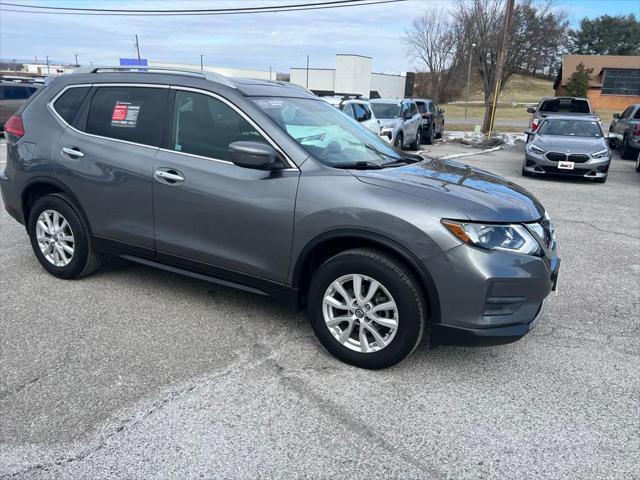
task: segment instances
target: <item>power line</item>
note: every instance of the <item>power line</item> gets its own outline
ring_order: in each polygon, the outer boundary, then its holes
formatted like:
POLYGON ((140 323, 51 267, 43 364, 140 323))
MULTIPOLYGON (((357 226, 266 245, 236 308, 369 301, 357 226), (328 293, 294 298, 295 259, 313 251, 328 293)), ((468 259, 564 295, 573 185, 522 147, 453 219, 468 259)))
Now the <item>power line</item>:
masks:
POLYGON ((0 11, 36 14, 61 15, 82 15, 117 16, 204 16, 231 15, 257 13, 270 13, 329 9, 404 2, 408 0, 336 0, 312 3, 235 8, 220 9, 176 10, 138 10, 116 9, 89 9, 66 7, 53 7, 0 2, 0 11), (22 8, 27 10, 21 10, 14 8, 4 8, 5 6, 22 8))

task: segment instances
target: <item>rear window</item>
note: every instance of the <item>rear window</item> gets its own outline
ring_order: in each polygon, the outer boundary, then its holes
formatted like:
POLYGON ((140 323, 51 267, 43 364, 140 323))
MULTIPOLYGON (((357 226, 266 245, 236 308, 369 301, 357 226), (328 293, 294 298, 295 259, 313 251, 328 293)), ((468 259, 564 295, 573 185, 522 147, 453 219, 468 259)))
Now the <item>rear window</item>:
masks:
POLYGON ((540 112, 549 113, 556 113, 560 112, 565 113, 583 113, 587 114, 590 113, 590 109, 588 101, 579 99, 565 98, 557 98, 545 100, 541 103, 539 110, 540 112))
POLYGON ((538 134, 543 135, 565 136, 586 137, 598 138, 602 137, 602 132, 599 123, 595 121, 590 121, 554 118, 555 117, 549 117, 543 122, 538 131, 538 134))
POLYGON ((87 119, 86 132, 91 134, 148 145, 153 146, 160 146, 162 120, 167 90, 160 88, 136 87, 100 87, 96 92, 92 100, 87 119))
POLYGON ((2 92, 2 99, 7 100, 26 100, 36 89, 32 87, 16 86, 6 85, 1 86, 2 92))
POLYGON ((89 87, 74 87, 67 90, 54 102, 54 109, 68 124, 72 124, 79 109, 81 104, 89 90, 89 87))

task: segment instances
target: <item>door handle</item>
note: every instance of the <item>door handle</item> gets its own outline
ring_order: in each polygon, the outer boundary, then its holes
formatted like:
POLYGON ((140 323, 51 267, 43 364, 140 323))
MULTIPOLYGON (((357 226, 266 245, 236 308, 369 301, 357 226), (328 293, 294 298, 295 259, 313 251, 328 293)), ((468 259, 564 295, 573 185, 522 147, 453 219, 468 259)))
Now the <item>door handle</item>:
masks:
POLYGON ((158 179, 162 179, 168 183, 172 183, 183 182, 185 179, 183 175, 179 172, 172 169, 168 170, 164 170, 160 169, 155 171, 155 175, 158 179))
POLYGON ((72 147, 63 147, 61 152, 73 158, 81 158, 85 156, 85 155, 82 151, 75 147, 71 148, 72 147))

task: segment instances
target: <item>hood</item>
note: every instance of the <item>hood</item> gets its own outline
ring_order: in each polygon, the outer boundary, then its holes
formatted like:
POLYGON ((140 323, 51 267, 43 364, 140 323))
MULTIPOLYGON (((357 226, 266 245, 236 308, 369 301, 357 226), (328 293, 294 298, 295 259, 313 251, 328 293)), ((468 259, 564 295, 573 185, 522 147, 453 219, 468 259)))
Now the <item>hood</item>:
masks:
POLYGON ((604 138, 580 137, 549 135, 537 135, 532 143, 548 151, 555 151, 563 153, 594 153, 608 147, 604 138))
POLYGON ((544 214, 544 208, 533 195, 521 187, 489 172, 457 162, 446 160, 427 159, 421 162, 401 167, 376 170, 354 170, 350 172, 362 182, 390 188, 456 209, 466 216, 469 220, 487 222, 507 223, 530 222, 539 220, 544 214))
POLYGON ((381 128, 390 127, 395 127, 401 120, 400 118, 396 118, 386 119, 378 118, 379 123, 381 128))

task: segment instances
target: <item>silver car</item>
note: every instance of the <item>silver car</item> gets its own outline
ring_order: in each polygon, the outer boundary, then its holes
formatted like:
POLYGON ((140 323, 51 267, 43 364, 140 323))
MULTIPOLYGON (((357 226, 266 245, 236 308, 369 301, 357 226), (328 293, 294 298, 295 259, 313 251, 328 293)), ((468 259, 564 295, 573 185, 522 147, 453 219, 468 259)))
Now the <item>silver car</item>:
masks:
POLYGON ((591 117, 559 116, 554 116, 545 118, 535 132, 527 131, 530 139, 525 148, 526 154, 522 172, 522 176, 541 175, 566 175, 583 177, 602 183, 606 181, 611 158, 611 154, 599 122, 591 117))
POLYGON ((380 136, 399 149, 403 149, 407 147, 412 150, 419 150, 422 136, 422 117, 415 102, 407 99, 376 99, 370 101, 375 116, 379 120, 381 129, 380 136))

